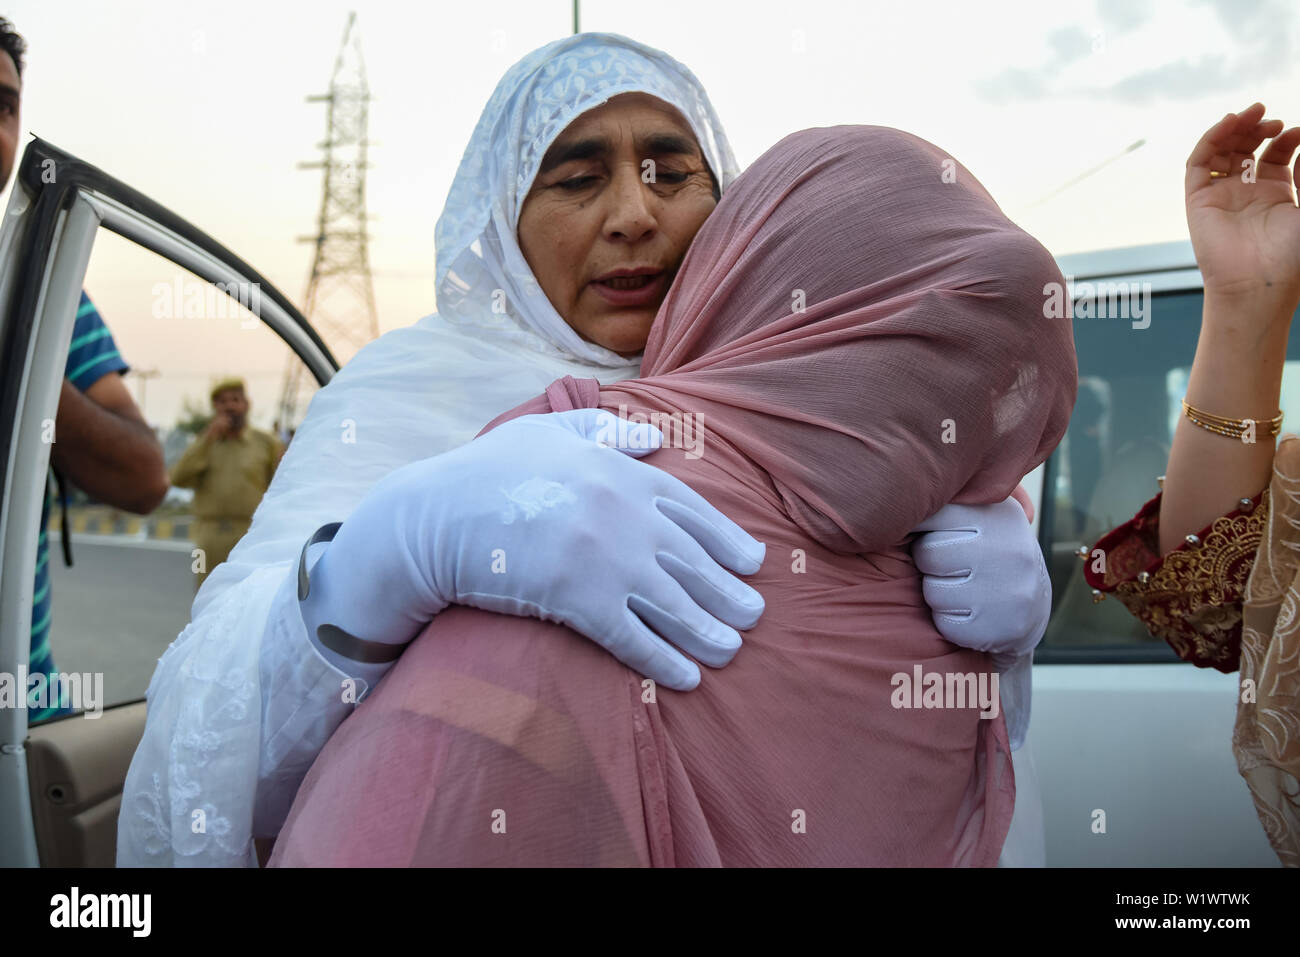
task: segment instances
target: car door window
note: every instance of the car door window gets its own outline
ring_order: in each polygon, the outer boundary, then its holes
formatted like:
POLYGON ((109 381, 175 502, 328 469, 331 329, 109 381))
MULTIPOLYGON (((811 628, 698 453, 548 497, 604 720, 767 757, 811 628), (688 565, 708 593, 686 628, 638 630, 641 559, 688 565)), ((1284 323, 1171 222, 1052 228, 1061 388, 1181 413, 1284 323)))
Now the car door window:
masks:
MULTIPOLYGON (((33 138, 24 151, 0 228, 0 473, 6 492, 0 511, 0 674, 27 678, 36 601, 50 608, 50 643, 56 672, 86 670, 104 677, 95 706, 139 696, 157 653, 177 632, 173 610, 142 624, 137 603, 152 571, 138 570, 123 577, 124 561, 97 562, 100 580, 48 580, 43 595, 36 590, 37 576, 61 560, 62 549, 46 528, 49 466, 58 434, 56 418, 76 342, 91 346, 76 357, 90 389, 95 372, 114 364, 110 352, 85 337, 100 331, 75 328, 97 239, 102 240, 101 255, 113 258, 107 232, 128 240, 166 261, 160 277, 148 276, 148 286, 110 266, 92 279, 128 354, 143 358, 157 325, 136 333, 126 329, 144 308, 139 297, 161 300, 160 281, 181 279, 183 303, 187 270, 202 285, 219 282, 224 290, 259 289, 255 317, 308 366, 308 380, 326 383, 338 365, 321 339, 287 298, 233 252, 147 196, 44 141, 33 138), (63 598, 93 595, 93 610, 82 613, 85 633, 78 645, 59 624, 76 621, 74 608, 53 609, 53 594, 62 586, 63 598), (149 634, 137 637, 138 657, 118 670, 118 659, 128 657, 113 637, 138 628, 149 634), (111 287, 116 282, 135 284, 133 289, 111 287), (37 552, 47 556, 38 571, 37 552)), ((146 716, 141 702, 103 709, 94 722, 65 715, 32 727, 26 694, 21 705, 0 708, 0 865, 29 866, 44 862, 100 866, 113 860, 118 794, 146 716)), ((166 369, 201 376, 199 368, 175 365, 170 352, 157 355, 158 376, 133 385, 151 421, 166 369)), ((188 328, 183 353, 203 353, 206 348, 196 327, 188 328)), ((149 538, 150 530, 116 523, 112 534, 149 538)), ((224 318, 251 332, 257 327, 237 310, 224 318)), ((88 559, 70 571, 93 576, 97 565, 88 559)), ((82 473, 83 484, 98 484, 93 473, 82 473)), ((104 377, 111 387, 122 387, 120 380, 104 377)), ((148 370, 150 359, 132 358, 148 370)))
MULTIPOLYGON (((82 404, 82 421, 103 431, 107 421, 85 413, 93 407, 129 417, 134 405, 174 460, 211 414, 213 381, 239 375, 251 400, 249 431, 236 435, 248 448, 221 460, 234 480, 254 473, 269 477, 293 423, 277 421, 283 384, 291 379, 297 387, 295 415, 301 415, 313 384, 326 381, 337 365, 320 338, 287 298, 235 254, 150 198, 38 138, 24 152, 0 237, 0 342, 5 376, 0 388, 0 423, 6 436, 0 455, 8 489, 1 530, 5 630, 0 631, 0 670, 17 674, 44 653, 47 671, 101 674, 104 688, 98 707, 141 698, 159 654, 187 622, 197 571, 210 571, 221 558, 196 554, 194 500, 179 492, 153 507, 165 484, 154 468, 151 494, 132 496, 125 480, 103 474, 121 463, 109 455, 70 462, 67 456, 94 443, 57 423, 56 409, 82 404), (49 475, 67 472, 58 496, 49 475), (67 388, 92 402, 64 402, 67 388), (65 532, 72 544, 73 564, 66 565, 65 532), (307 373, 290 376, 300 358, 307 373)), ((224 528, 227 515, 250 515, 264 489, 242 490, 241 510, 217 509, 223 536, 232 547, 243 529, 224 528)), ((19 740, 30 715, 5 722, 5 740, 19 740)), ((0 793, 0 804, 19 794, 20 789, 0 793)))
MULTIPOLYGON (((159 657, 190 620, 190 608, 201 576, 215 567, 243 533, 274 468, 260 451, 268 435, 285 444, 295 423, 280 421, 281 397, 290 367, 303 365, 291 349, 249 310, 258 308, 252 293, 232 296, 189 271, 102 228, 97 234, 85 282, 86 293, 102 320, 103 329, 79 336, 113 344, 75 364, 92 367, 79 378, 83 383, 101 374, 116 375, 123 362, 130 368, 121 380, 162 447, 168 469, 172 472, 213 422, 212 386, 222 380, 241 378, 248 407, 242 438, 258 437, 256 442, 222 441, 213 448, 242 456, 227 467, 224 460, 170 488, 162 502, 147 513, 91 494, 65 478, 61 504, 53 482, 43 556, 48 572, 41 581, 48 595, 33 626, 57 672, 86 676, 102 685, 101 709, 142 698, 159 657), (65 524, 73 563, 66 564, 64 552, 65 524)), ((296 407, 300 416, 316 387, 313 377, 304 373, 293 378, 303 389, 296 407)), ((62 710, 34 714, 32 724, 60 717, 62 710)))

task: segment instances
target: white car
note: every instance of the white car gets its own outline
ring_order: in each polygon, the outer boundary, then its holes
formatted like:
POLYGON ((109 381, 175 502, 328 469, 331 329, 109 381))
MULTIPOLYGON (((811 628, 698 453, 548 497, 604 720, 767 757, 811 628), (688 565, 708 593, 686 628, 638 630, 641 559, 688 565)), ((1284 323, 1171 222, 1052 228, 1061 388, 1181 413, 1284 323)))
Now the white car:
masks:
MULTIPOLYGON (((1065 440, 1024 482, 1037 506, 1036 525, 1054 585, 1052 620, 1035 656, 1033 713, 1029 741, 1043 794, 1048 864, 1094 866, 1278 866, 1230 748, 1236 710, 1237 676, 1183 663, 1112 597, 1095 603, 1076 550, 1130 519, 1158 492, 1200 328, 1203 283, 1188 241, 1059 257, 1058 263, 1070 284, 1080 381, 1079 396, 1065 440)), ((1288 359, 1283 388, 1283 409, 1291 396, 1300 401, 1300 362, 1288 359)))
MULTIPOLYGON (((1076 319, 1075 330, 1085 394, 1062 448, 1025 482, 1036 501, 1038 529, 1057 591, 1053 619, 1036 659, 1034 714, 1029 738, 1044 797, 1049 865, 1276 865, 1230 751, 1236 679, 1180 662, 1112 600, 1094 605, 1074 550, 1130 516, 1156 491, 1200 321, 1200 281, 1187 243, 1062 259, 1063 270, 1075 278, 1148 284, 1153 296, 1147 327, 1122 319, 1076 319)), ((150 199, 45 142, 35 139, 24 155, 0 235, 0 472, 5 485, 0 525, 0 673, 17 674, 27 663, 36 547, 49 455, 40 424, 54 415, 77 304, 93 243, 101 229, 127 238, 210 283, 260 283, 262 320, 300 357, 320 385, 338 368, 319 336, 281 293, 233 253, 150 199)), ((177 633, 158 629, 132 699, 106 708, 98 719, 66 718, 28 727, 26 710, 0 707, 0 866, 113 866, 121 786, 146 719, 142 693, 149 665, 177 633)))

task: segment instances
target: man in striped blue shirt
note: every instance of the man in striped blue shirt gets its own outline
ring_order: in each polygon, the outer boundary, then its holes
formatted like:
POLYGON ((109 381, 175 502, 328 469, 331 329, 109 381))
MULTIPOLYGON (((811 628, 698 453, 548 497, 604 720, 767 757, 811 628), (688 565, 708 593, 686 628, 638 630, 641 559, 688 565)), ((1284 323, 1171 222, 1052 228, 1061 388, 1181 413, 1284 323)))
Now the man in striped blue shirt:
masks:
MULTIPOLYGON (((129 369, 94 305, 83 290, 65 365, 65 379, 58 409, 51 460, 56 468, 84 489, 88 484, 102 501, 137 512, 151 511, 166 492, 166 482, 156 474, 163 458, 151 431, 146 444, 139 428, 132 429, 124 450, 111 447, 124 426, 146 426, 120 379, 129 369), (107 422, 102 417, 121 418, 124 413, 137 421, 120 423, 107 422), (86 435, 102 426, 109 434, 86 435), (149 453, 149 443, 156 449, 156 462, 149 453), (94 479, 86 480, 91 469, 97 473, 94 479)), ((38 543, 31 636, 29 675, 56 673, 50 642, 51 603, 49 565, 48 521, 52 498, 47 488, 38 543)), ((28 723, 39 722, 72 710, 56 702, 47 702, 48 707, 29 709, 28 723)))
MULTIPOLYGON (((83 290, 75 321, 57 413, 50 462, 58 472, 98 501, 141 514, 152 511, 161 501, 168 487, 162 449, 121 380, 128 368, 96 309, 83 290)), ((20 124, 21 80, 25 43, 5 18, 0 18, 0 190, 5 186, 14 167, 20 124)), ((48 526, 51 497, 47 488, 38 542, 28 675, 55 673, 50 644, 51 607, 48 526)), ((28 710, 29 725, 65 711, 57 706, 28 710)))

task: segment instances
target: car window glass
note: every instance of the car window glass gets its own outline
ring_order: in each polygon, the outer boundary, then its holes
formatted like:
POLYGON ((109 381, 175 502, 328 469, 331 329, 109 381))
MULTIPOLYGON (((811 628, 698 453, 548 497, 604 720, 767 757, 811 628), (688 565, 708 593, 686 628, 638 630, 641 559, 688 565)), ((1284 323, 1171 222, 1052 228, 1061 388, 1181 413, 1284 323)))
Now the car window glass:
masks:
MULTIPOLYGON (((1094 603, 1077 550, 1128 520, 1159 491, 1157 478, 1164 473, 1200 326, 1202 295, 1197 291, 1154 295, 1150 300, 1149 321, 1127 317, 1074 317, 1074 327, 1080 377, 1078 398, 1065 439, 1051 457, 1046 471, 1042 538, 1053 585, 1053 614, 1042 648, 1049 654, 1055 650, 1086 650, 1106 658, 1108 649, 1131 661, 1133 652, 1145 648, 1153 660, 1174 658, 1163 641, 1156 639, 1112 596, 1094 603)), ((1300 342, 1290 342, 1282 395, 1285 427, 1300 428, 1300 342)))
POLYGON ((90 367, 75 383, 86 387, 101 369, 111 375, 122 360, 130 367, 121 382, 161 444, 168 467, 173 470, 213 419, 212 385, 222 378, 241 377, 248 402, 246 425, 204 474, 221 469, 223 489, 206 488, 206 514, 200 516, 205 490, 173 486, 159 505, 143 515, 67 483, 67 518, 74 564, 66 567, 62 548, 63 512, 52 480, 45 552, 47 601, 41 615, 51 666, 57 673, 100 676, 103 708, 142 698, 160 655, 187 624, 200 573, 215 566, 220 557, 209 554, 237 543, 262 492, 275 440, 287 441, 316 389, 314 377, 302 367, 294 421, 281 421, 281 401, 290 368, 303 365, 289 347, 255 316, 260 289, 234 290, 243 304, 184 269, 108 231, 98 231, 84 289, 103 326, 74 333, 72 349, 96 348, 80 355, 75 365, 90 367))

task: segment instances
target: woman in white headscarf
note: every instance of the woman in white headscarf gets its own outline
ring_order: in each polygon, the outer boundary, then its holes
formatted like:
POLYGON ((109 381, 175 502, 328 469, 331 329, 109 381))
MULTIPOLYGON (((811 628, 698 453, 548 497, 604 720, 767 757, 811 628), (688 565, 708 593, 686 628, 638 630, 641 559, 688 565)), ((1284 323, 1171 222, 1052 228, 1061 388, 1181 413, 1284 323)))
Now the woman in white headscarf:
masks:
MULTIPOLYGON (((209 576, 194 603, 191 622, 163 656, 150 685, 147 725, 124 786, 118 836, 118 865, 255 865, 253 838, 276 834, 303 776, 328 737, 422 625, 450 601, 564 621, 645 674, 673 687, 691 688, 699 670, 670 643, 709 665, 726 664, 762 610, 761 597, 726 571, 750 574, 762 560, 763 547, 674 478, 607 450, 594 460, 587 453, 604 423, 592 416, 563 413, 522 430, 513 463, 485 460, 467 443, 488 421, 567 375, 610 383, 636 375, 649 324, 693 235, 711 208, 697 188, 706 173, 713 200, 738 172, 727 139, 702 87, 687 69, 666 55, 616 35, 584 34, 538 49, 511 68, 495 90, 470 140, 436 229, 438 313, 370 343, 315 397, 244 539, 209 576), (638 225, 635 213, 597 242, 640 250, 653 229, 656 275, 636 277, 584 273, 601 260, 566 248, 567 237, 534 229, 532 250, 523 249, 521 217, 553 153, 558 138, 617 98, 633 112, 650 110, 691 135, 698 159, 695 192, 677 192, 646 167, 655 210, 664 213, 684 195, 700 215, 681 215, 674 228, 638 225), (431 459, 453 449, 461 485, 528 491, 528 461, 568 462, 592 528, 619 521, 618 541, 594 542, 578 528, 574 542, 527 542, 526 511, 545 499, 519 500, 526 521, 504 520, 513 548, 500 548, 503 575, 476 555, 436 555, 433 564, 455 574, 431 575, 421 553, 484 539, 478 528, 456 526, 456 502, 431 504, 416 496, 431 459), (352 530, 348 551, 325 543, 381 479, 393 489, 392 527, 352 530), (588 578, 565 589, 546 579, 545 556, 586 546, 588 578), (644 592, 662 596, 660 620, 628 623, 627 596, 644 592), (666 549, 679 557, 674 587, 655 557, 666 549), (566 249, 573 260, 574 278, 563 275, 566 249)), ((998 563, 1028 561, 1025 587, 990 594, 982 614, 939 621, 945 635, 998 621, 1032 643, 1040 636, 1043 599, 1033 539, 1017 531, 1003 534, 998 563)), ((604 133, 639 135, 624 112, 604 133)), ((949 545, 954 568, 969 567, 971 555, 949 545)), ((946 607, 971 607, 969 596, 958 594, 946 607)), ((567 180, 548 186, 563 204, 567 180)), ((580 158, 599 134, 566 157, 580 158)), ((644 200, 630 196, 618 215, 644 200)))

